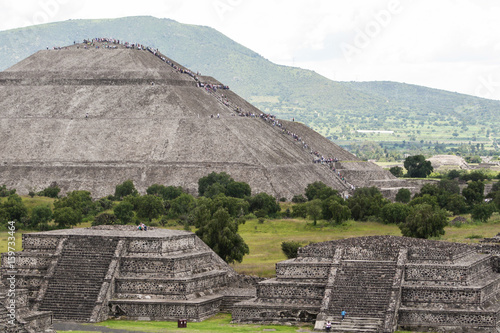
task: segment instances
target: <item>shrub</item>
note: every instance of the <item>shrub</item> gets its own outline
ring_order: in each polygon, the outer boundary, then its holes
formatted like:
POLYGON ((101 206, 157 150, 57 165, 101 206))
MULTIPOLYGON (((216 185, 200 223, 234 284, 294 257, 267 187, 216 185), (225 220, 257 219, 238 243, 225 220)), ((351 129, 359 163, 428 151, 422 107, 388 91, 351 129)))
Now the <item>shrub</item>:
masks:
POLYGON ((281 202, 285 202, 288 200, 284 197, 282 197, 278 200, 281 202))
POLYGON ((283 241, 281 244, 281 248, 283 252, 288 259, 296 258, 298 254, 298 248, 304 246, 300 243, 296 241, 283 241))
POLYGON ((402 168, 398 166, 394 166, 389 169, 389 172, 394 175, 394 176, 399 178, 403 177, 403 168, 402 168))
POLYGON ((307 201, 307 199, 301 194, 297 195, 296 195, 292 198, 292 202, 295 203, 303 203, 307 201))
POLYGON ((475 220, 477 220, 486 223, 495 211, 496 209, 495 205, 491 203, 481 203, 475 205, 472 210, 471 217, 475 220))
POLYGON ((6 185, 5 184, 0 187, 0 197, 7 197, 16 193, 16 190, 14 189, 7 189, 6 185))
POLYGON ((306 218, 307 214, 307 207, 305 203, 300 203, 302 204, 297 204, 292 207, 292 216, 297 217, 306 218))
POLYGON ((117 220, 116 216, 113 214, 106 213, 102 213, 102 214, 97 215, 92 223, 92 226, 105 225, 112 225, 116 224, 117 220))
POLYGON ((58 198, 59 194, 61 190, 57 185, 58 184, 51 184, 50 186, 46 188, 39 192, 38 191, 38 196, 43 196, 53 198, 58 198))
POLYGON ((411 193, 409 189, 405 188, 402 188, 398 190, 398 191, 395 198, 395 201, 401 203, 406 203, 410 202, 411 198, 411 193))

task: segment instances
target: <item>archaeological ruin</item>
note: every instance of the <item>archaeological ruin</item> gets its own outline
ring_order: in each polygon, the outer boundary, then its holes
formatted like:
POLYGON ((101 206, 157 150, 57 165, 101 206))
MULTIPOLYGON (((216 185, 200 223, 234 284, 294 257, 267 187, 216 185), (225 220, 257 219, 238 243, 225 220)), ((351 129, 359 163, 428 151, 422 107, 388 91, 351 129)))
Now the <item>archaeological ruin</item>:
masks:
MULTIPOLYGON (((15 266, 17 290, 22 290, 26 307, 37 315, 56 320, 94 322, 102 321, 112 317, 122 317, 141 320, 175 320, 183 318, 193 321, 201 321, 221 311, 227 311, 235 303, 255 296, 254 280, 250 277, 240 276, 192 232, 151 228, 146 231, 140 231, 134 226, 100 226, 94 227, 23 234, 23 251, 17 253, 15 266)), ((8 284, 9 272, 5 252, 2 256, 2 281, 8 284)))
POLYGON ((406 185, 386 171, 372 163, 363 161, 301 123, 278 119, 264 114, 215 79, 193 72, 154 49, 121 41, 99 39, 56 49, 42 50, 0 73, 0 182, 22 194, 43 189, 56 182, 63 193, 74 190, 89 190, 95 198, 113 194, 116 185, 130 178, 140 192, 155 183, 182 187, 196 195, 198 179, 212 172, 227 172, 237 181, 247 182, 255 193, 263 192, 290 199, 314 181, 321 181, 345 194, 355 186, 378 186, 387 196, 406 185))
POLYGON ((484 253, 476 246, 454 243, 390 236, 373 236, 339 240, 313 244, 300 249, 297 258, 284 261, 276 264, 276 278, 258 282, 256 298, 238 303, 233 308, 232 315, 235 322, 290 322, 315 321, 315 329, 323 329, 326 320, 332 321, 332 332, 393 332, 397 329, 416 331, 447 332, 500 332, 500 271, 498 254, 484 253), (340 315, 343 310, 347 312, 347 317, 343 322, 340 315))
MULTIPOLYGON (((474 245, 389 236, 360 237, 312 244, 300 249, 297 258, 276 263, 276 278, 265 280, 238 274, 191 232, 161 229, 139 231, 133 226, 100 226, 23 234, 23 251, 18 253, 16 265, 16 283, 23 296, 25 318, 33 320, 32 326, 50 325, 51 320, 96 322, 111 318, 125 318, 143 320, 176 320, 201 321, 221 311, 231 312, 235 323, 272 323, 281 324, 305 322, 315 323, 315 329, 322 330, 327 319, 333 323, 333 332, 393 332, 397 329, 439 332, 500 332, 500 235, 474 245), (341 310, 347 311, 346 319, 341 321, 341 310)), ((7 255, 2 254, 2 283, 8 284, 7 255)))

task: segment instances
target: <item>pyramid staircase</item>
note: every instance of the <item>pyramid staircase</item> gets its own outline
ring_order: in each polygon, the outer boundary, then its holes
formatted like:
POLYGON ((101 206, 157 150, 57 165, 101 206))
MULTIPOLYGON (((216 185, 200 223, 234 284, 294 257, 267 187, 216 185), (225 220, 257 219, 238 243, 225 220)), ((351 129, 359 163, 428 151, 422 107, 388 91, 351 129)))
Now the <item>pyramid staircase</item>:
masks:
POLYGON ((332 321, 332 332, 382 332, 393 294, 393 285, 397 272, 397 261, 348 260, 342 260, 336 270, 334 278, 325 295, 329 298, 323 302, 321 311, 314 329, 322 329, 327 320, 332 321), (339 314, 345 309, 347 317, 342 321, 339 314))
POLYGON ((118 245, 118 240, 104 237, 96 237, 92 243, 85 238, 75 237, 69 237, 62 251, 61 256, 55 268, 55 272, 48 282, 48 286, 40 305, 39 310, 44 311, 52 311, 55 320, 90 321, 93 311, 97 304, 100 291, 118 245))

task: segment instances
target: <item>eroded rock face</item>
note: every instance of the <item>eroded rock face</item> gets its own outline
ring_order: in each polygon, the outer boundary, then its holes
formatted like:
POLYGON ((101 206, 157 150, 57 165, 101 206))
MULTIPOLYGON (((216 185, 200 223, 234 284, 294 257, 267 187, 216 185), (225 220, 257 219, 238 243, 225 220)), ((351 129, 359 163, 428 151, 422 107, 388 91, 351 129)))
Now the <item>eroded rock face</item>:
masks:
POLYGON ((130 49, 120 44, 113 48, 106 48, 104 43, 96 43, 90 48, 80 44, 58 50, 42 50, 0 74, 0 183, 15 188, 22 194, 47 187, 55 180, 64 192, 73 190, 89 190, 96 197, 112 194, 116 185, 130 178, 141 192, 154 183, 183 187, 196 194, 198 179, 213 171, 229 173, 235 180, 249 183, 255 193, 264 192, 287 198, 302 192, 309 182, 320 181, 343 192, 351 189, 350 185, 363 186, 374 180, 393 181, 394 176, 373 164, 362 161, 312 130, 297 122, 279 121, 279 126, 260 117, 260 111, 228 89, 207 88, 207 84, 220 85, 215 79, 196 75, 171 60, 147 50, 130 49), (315 156, 311 151, 325 157, 339 159, 337 164, 312 163, 315 156))

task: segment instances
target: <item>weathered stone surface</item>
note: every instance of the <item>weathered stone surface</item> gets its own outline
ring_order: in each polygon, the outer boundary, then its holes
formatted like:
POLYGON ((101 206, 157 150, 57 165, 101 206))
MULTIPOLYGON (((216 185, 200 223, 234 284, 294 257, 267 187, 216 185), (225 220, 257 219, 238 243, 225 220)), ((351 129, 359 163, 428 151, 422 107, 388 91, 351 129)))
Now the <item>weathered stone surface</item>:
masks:
POLYGON ((17 189, 19 194, 26 194, 31 190, 41 190, 56 181, 63 193, 73 190, 90 190, 95 197, 113 194, 115 185, 131 178, 140 192, 155 183, 180 186, 192 193, 197 193, 197 180, 213 171, 229 173, 235 180, 249 183, 255 193, 262 192, 289 198, 302 192, 309 183, 320 181, 344 193, 351 187, 326 165, 312 163, 315 151, 327 158, 339 158, 337 169, 351 185, 364 186, 375 180, 394 181, 398 179, 376 165, 361 160, 300 123, 280 120, 281 128, 257 116, 263 113, 228 89, 206 90, 200 83, 221 84, 212 78, 185 74, 181 72, 184 68, 171 60, 167 63, 147 50, 128 49, 121 45, 114 49, 105 48, 103 44, 95 43, 102 48, 85 48, 80 44, 57 50, 42 50, 1 73, 0 78, 0 183, 17 189), (283 127, 302 138, 300 142, 282 131, 283 127), (254 114, 258 117, 239 117, 240 113, 254 114))
POLYGON ((498 257, 478 252, 478 247, 462 244, 389 236, 375 236, 346 239, 313 244, 299 249, 297 258, 277 263, 277 278, 258 283, 256 298, 236 304, 233 310, 233 320, 237 322, 285 322, 316 321, 315 329, 322 330, 326 321, 331 320, 334 325, 332 331, 341 332, 394 332, 398 326, 409 330, 429 330, 443 332, 495 332, 500 329, 500 275, 497 270, 498 257), (348 321, 340 323, 340 313, 344 309, 347 313, 348 321))
MULTIPOLYGON (((100 226, 84 229, 71 229, 25 234, 22 239, 29 245, 18 257, 17 287, 27 288, 26 303, 35 309, 52 311, 56 319, 83 321, 102 321, 111 316, 126 316, 130 318, 148 318, 152 320, 173 320, 184 317, 192 321, 200 321, 222 310, 230 310, 235 302, 248 299, 255 295, 255 278, 240 276, 191 232, 151 228, 147 231, 139 231, 133 226, 100 226)), ((7 260, 2 258, 4 268, 7 260)), ((3 270, 3 281, 7 278, 3 270)))

